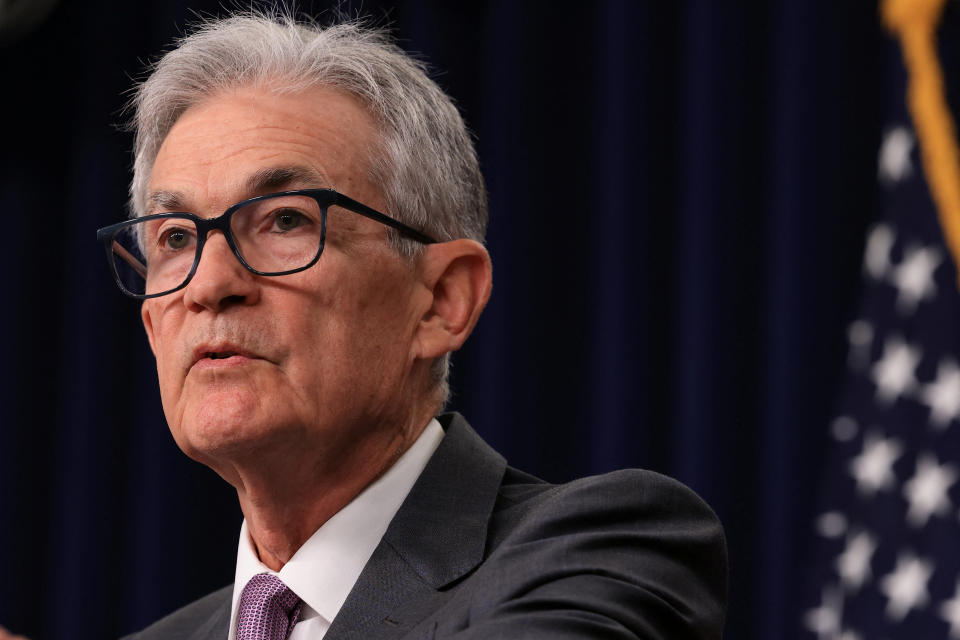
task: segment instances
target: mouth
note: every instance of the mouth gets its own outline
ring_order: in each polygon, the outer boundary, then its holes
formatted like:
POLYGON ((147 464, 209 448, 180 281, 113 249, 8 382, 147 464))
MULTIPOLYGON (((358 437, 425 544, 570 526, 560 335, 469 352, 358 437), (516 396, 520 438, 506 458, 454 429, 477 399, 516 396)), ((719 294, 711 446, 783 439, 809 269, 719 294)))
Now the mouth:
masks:
POLYGON ((198 345, 192 354, 191 369, 221 368, 227 366, 235 366, 242 365, 251 361, 263 359, 261 357, 235 345, 207 345, 198 345))
POLYGON ((236 352, 232 351, 214 352, 212 351, 204 353, 204 357, 212 360, 216 360, 229 358, 239 354, 236 352))

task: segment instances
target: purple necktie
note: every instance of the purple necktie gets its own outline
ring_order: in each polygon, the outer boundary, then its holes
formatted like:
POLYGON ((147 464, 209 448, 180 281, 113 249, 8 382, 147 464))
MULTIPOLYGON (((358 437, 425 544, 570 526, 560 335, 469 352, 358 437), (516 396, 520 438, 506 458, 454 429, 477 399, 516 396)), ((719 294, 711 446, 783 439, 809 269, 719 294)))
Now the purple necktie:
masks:
POLYGON ((286 640, 287 636, 299 619, 302 602, 298 596, 292 591, 276 576, 266 573, 261 573, 253 577, 244 588, 239 601, 238 615, 237 640, 286 640))

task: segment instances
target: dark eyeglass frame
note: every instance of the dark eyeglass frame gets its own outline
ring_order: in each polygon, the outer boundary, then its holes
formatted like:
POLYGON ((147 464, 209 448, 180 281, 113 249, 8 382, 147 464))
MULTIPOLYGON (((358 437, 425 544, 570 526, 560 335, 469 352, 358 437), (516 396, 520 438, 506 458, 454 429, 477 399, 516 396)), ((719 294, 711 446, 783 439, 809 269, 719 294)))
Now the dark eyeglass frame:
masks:
POLYGON ((400 222, 389 216, 331 189, 305 189, 273 193, 246 199, 231 206, 220 216, 213 218, 202 218, 189 212, 175 212, 147 215, 106 226, 97 230, 97 241, 104 245, 115 282, 126 295, 143 300, 173 293, 187 286, 196 272, 209 231, 218 230, 222 232, 234 256, 249 272, 263 276, 282 276, 304 271, 317 263, 323 251, 325 243, 327 211, 329 206, 336 205, 394 229, 406 237, 424 244, 433 244, 438 242, 429 236, 400 222), (278 272, 263 272, 251 267, 240 253, 230 228, 230 221, 235 212, 249 204, 270 199, 290 196, 306 196, 315 199, 321 212, 321 236, 317 252, 310 262, 302 267, 278 272), (126 228, 146 221, 171 218, 188 219, 195 224, 198 235, 194 261, 188 274, 179 286, 162 292, 149 294, 137 294, 130 291, 123 285, 115 264, 114 245, 128 263, 145 277, 147 268, 113 239, 116 234, 126 228))

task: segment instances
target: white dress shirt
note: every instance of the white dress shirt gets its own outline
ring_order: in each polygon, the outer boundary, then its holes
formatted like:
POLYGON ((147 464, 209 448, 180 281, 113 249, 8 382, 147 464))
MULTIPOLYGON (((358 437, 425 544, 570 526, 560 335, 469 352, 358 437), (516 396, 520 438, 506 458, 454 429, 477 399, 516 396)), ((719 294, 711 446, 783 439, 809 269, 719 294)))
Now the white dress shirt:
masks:
POLYGON ((277 573, 261 563, 250 539, 245 520, 241 527, 238 549, 230 628, 228 640, 235 640, 239 600, 243 589, 251 578, 260 573, 268 573, 278 576, 303 602, 300 618, 288 640, 320 639, 324 636, 394 516, 444 436, 442 428, 434 418, 418 439, 386 472, 319 528, 277 573))

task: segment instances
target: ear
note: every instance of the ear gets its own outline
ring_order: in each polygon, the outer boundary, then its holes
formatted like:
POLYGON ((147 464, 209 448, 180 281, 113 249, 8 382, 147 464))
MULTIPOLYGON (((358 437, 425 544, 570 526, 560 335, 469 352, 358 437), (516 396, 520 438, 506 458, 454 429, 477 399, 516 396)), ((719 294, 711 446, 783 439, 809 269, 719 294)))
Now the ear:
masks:
POLYGON ((420 319, 414 343, 415 357, 423 359, 433 359, 460 348, 472 331, 489 298, 492 286, 492 268, 489 254, 480 243, 465 238, 452 241, 427 245, 420 257, 422 281, 432 295, 430 305, 420 319))
POLYGON ((142 302, 141 311, 141 317, 151 350, 156 358, 156 353, 153 321, 151 314, 151 305, 149 300, 147 300, 142 302))

